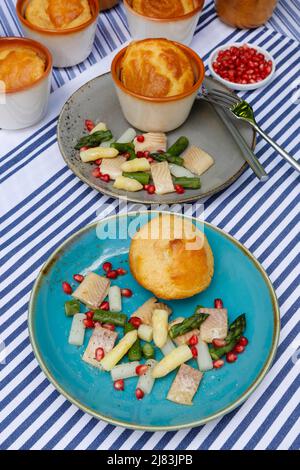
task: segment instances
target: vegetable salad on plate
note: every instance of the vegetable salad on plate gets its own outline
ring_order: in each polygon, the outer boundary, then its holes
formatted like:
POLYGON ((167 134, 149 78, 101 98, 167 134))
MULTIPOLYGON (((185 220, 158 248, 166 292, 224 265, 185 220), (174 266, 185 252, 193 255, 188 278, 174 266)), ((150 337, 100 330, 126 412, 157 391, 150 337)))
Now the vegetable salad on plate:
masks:
POLYGON ((156 381, 177 369, 177 373, 170 389, 166 391, 166 398, 173 402, 184 405, 191 405, 204 373, 223 367, 225 363, 236 362, 239 354, 243 353, 248 343, 244 333, 246 326, 245 313, 238 316, 232 323, 228 324, 228 313, 221 299, 215 299, 213 308, 198 305, 188 318, 177 317, 169 306, 152 296, 129 316, 121 312, 123 299, 132 297, 133 292, 126 287, 122 288, 112 283, 115 279, 128 273, 122 268, 114 268, 108 260, 102 265, 103 273, 74 274, 73 278, 77 285, 75 291, 66 280, 61 284, 65 294, 73 297, 65 301, 65 313, 70 319, 69 345, 83 346, 87 328, 91 329, 92 333, 81 359, 90 365, 97 368, 104 374, 110 374, 114 389, 121 392, 125 389, 127 379, 136 378, 135 396, 139 401, 151 393, 156 381), (163 358, 158 360, 158 351, 162 352, 163 358), (80 312, 85 308, 85 313, 80 312))
POLYGON ((92 176, 108 183, 113 180, 113 187, 117 189, 132 192, 144 190, 151 194, 163 195, 169 193, 176 192, 181 195, 188 189, 200 189, 201 185, 200 176, 208 170, 214 163, 213 158, 203 150, 190 144, 187 137, 182 136, 169 147, 166 134, 161 132, 151 132, 138 135, 134 129, 129 128, 121 136, 116 139, 105 123, 101 122, 95 125, 93 121, 85 120, 85 128, 88 134, 80 138, 74 148, 80 152, 81 161, 85 163, 93 164, 92 176))

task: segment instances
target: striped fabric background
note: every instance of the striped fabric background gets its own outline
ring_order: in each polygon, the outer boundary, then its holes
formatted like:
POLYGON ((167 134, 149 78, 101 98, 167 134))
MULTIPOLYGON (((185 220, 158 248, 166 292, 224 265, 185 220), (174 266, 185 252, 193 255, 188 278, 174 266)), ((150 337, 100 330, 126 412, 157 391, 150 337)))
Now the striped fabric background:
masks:
MULTIPOLYGON (((46 379, 33 356, 27 333, 27 309, 30 292, 37 273, 47 258, 62 241, 79 228, 94 220, 104 203, 110 203, 107 215, 116 208, 116 201, 100 194, 88 187, 75 177, 65 165, 59 153, 56 141, 56 117, 23 138, 23 134, 0 131, 0 219, 1 227, 0 250, 0 329, 1 357, 0 449, 246 449, 300 449, 300 407, 299 403, 300 339, 299 308, 299 206, 299 182, 296 174, 264 141, 258 140, 257 154, 271 177, 265 184, 259 184, 249 169, 231 187, 205 201, 205 219, 224 229, 247 246, 263 265, 275 286, 281 309, 282 329, 276 360, 266 378, 247 402, 231 413, 202 427, 175 432, 159 433, 139 432, 116 427, 97 420, 82 412, 63 398, 46 379)), ((267 88, 242 95, 252 103, 258 120, 269 133, 294 156, 300 156, 299 126, 300 122, 300 103, 296 95, 299 78, 300 51, 299 44, 300 5, 298 0, 281 0, 275 14, 266 26, 252 31, 228 30, 228 34, 220 40, 211 38, 211 48, 229 41, 250 41, 268 49, 277 61, 277 77, 267 88)), ((76 67, 54 71, 52 86, 53 92, 86 70, 129 38, 124 12, 122 6, 100 16, 94 50, 89 59, 76 67)), ((216 16, 212 1, 207 1, 192 46, 197 50, 204 35, 222 27, 216 16)), ((0 4, 0 19, 1 35, 21 35, 15 16, 13 0, 3 0, 0 4)), ((203 58, 207 62, 208 51, 203 58)))

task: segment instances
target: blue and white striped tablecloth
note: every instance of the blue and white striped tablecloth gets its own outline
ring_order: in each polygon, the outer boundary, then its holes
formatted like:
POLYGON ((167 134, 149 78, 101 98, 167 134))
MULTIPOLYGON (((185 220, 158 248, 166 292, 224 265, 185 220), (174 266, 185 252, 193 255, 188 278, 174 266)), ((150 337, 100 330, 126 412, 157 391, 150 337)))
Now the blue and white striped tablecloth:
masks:
MULTIPOLYGON (((96 192, 77 179, 65 165, 56 142, 56 126, 58 110, 73 90, 109 65, 110 53, 130 38, 123 8, 119 7, 100 16, 93 52, 85 62, 73 68, 55 70, 53 74, 51 105, 46 119, 33 129, 15 132, 0 131, 0 220, 1 226, 0 249, 0 355, 1 401, 0 449, 265 449, 300 449, 300 414, 299 395, 300 348, 299 301, 296 290, 299 284, 299 184, 296 173, 262 140, 258 139, 257 154, 271 177, 265 184, 260 184, 249 169, 228 189, 205 200, 205 219, 228 232, 246 245, 262 264, 273 282, 280 303, 282 327, 276 360, 267 376, 247 402, 229 414, 204 426, 177 432, 155 433, 128 430, 98 421, 79 410, 58 393, 46 378, 35 360, 29 341, 26 321, 29 296, 35 278, 41 266, 58 245, 72 233, 96 218, 96 212, 108 202, 107 214, 114 210, 117 202, 96 192)), ((192 46, 207 61, 209 52, 218 45, 231 41, 245 41, 263 46, 271 52, 277 63, 277 77, 268 87, 243 95, 253 104, 257 118, 267 132, 297 158, 300 154, 300 74, 300 5, 299 0, 282 0, 267 26, 250 31, 236 30, 219 23, 211 0, 206 2, 192 46)), ((0 18, 1 36, 22 35, 16 18, 13 0, 2 0, 0 4, 0 18)))

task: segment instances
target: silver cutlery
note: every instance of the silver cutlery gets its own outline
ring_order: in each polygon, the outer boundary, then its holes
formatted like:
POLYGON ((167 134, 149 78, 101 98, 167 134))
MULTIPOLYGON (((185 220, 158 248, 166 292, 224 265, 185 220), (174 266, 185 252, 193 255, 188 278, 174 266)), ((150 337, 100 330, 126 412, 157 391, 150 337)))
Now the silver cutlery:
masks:
POLYGON ((270 144, 292 167, 300 173, 300 164, 281 147, 266 134, 257 123, 255 119, 253 109, 247 102, 232 94, 220 90, 214 89, 208 91, 204 89, 201 98, 209 102, 224 108, 232 115, 236 118, 247 122, 270 144))

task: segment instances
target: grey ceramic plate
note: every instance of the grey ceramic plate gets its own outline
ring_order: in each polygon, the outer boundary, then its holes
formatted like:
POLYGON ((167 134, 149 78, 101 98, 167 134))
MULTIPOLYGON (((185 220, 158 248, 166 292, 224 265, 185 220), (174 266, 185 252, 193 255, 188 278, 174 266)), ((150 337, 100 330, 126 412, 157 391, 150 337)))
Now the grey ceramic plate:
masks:
MULTIPOLYGON (((177 138, 183 135, 187 136, 191 144, 201 147, 214 157, 215 163, 206 173, 201 176, 201 190, 188 190, 182 195, 171 193, 163 196, 155 195, 150 195, 145 191, 131 193, 113 188, 113 183, 106 183, 92 176, 92 169, 97 165, 84 163, 80 159, 79 152, 74 150, 74 145, 84 132, 84 119, 90 119, 96 122, 106 122, 115 137, 119 137, 129 126, 122 113, 114 88, 110 73, 108 73, 92 80, 84 85, 69 98, 62 109, 58 123, 58 141, 61 153, 70 169, 82 180, 90 186, 101 192, 114 197, 126 199, 130 201, 147 204, 153 203, 168 204, 191 201, 211 195, 225 188, 234 182, 241 174, 247 166, 240 150, 212 107, 203 101, 196 101, 188 119, 180 128, 168 133, 168 143, 173 144, 177 138)), ((236 125, 250 147, 254 150, 255 144, 255 134, 251 127, 246 123, 235 121, 236 125)), ((206 88, 227 89, 213 79, 206 76, 204 84, 206 88)))

